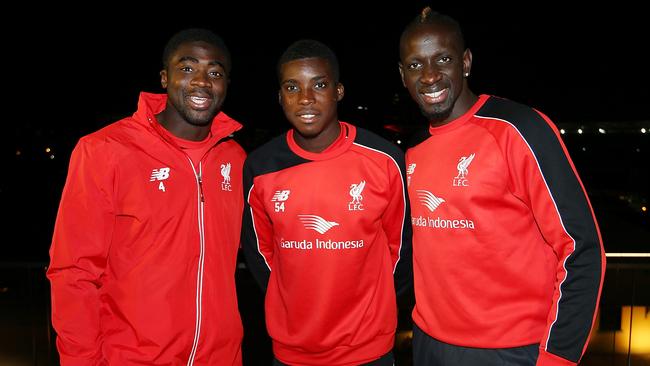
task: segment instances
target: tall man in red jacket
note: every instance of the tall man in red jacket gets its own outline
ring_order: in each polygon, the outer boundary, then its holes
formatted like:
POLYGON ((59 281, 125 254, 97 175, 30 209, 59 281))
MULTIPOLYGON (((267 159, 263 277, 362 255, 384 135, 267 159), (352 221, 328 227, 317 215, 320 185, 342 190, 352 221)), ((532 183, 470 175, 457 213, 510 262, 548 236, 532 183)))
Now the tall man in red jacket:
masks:
POLYGON ((330 48, 315 40, 300 40, 289 46, 278 61, 279 99, 285 114, 293 128, 252 152, 246 162, 244 172, 246 202, 243 230, 243 248, 254 277, 266 291, 265 308, 267 329, 273 341, 274 365, 309 366, 393 365, 392 351, 397 321, 396 291, 410 284, 411 272, 409 209, 406 194, 404 159, 402 151, 388 141, 370 132, 338 119, 337 104, 344 96, 344 86, 339 80, 338 60, 330 48))
POLYGON ((220 111, 227 90, 231 61, 229 52, 221 38, 208 30, 188 29, 178 33, 169 40, 164 50, 161 82, 168 94, 141 93, 136 113, 82 138, 74 149, 59 209, 50 253, 51 261, 47 274, 51 282, 53 323, 58 335, 57 344, 62 365, 241 365, 242 328, 237 305, 234 278, 243 204, 241 175, 245 152, 229 137, 242 126, 220 111))
POLYGON ((414 365, 576 365, 584 352, 597 310, 605 266, 605 259, 597 223, 583 186, 553 123, 539 111, 511 101, 488 95, 475 95, 468 87, 467 80, 471 73, 472 55, 466 46, 457 21, 426 8, 403 32, 400 41, 400 71, 404 85, 429 121, 427 128, 406 155, 412 212, 416 303, 413 313, 414 324, 414 365))

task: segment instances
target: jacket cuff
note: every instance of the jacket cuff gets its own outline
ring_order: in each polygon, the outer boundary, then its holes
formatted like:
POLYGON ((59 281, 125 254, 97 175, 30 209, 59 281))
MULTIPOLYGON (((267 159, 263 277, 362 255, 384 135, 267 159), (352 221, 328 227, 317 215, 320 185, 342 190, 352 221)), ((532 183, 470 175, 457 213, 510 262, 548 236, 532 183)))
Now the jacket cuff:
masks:
POLYGON ((575 366, 578 364, 570 361, 555 355, 547 352, 540 348, 539 352, 539 356, 537 360, 536 366, 575 366))

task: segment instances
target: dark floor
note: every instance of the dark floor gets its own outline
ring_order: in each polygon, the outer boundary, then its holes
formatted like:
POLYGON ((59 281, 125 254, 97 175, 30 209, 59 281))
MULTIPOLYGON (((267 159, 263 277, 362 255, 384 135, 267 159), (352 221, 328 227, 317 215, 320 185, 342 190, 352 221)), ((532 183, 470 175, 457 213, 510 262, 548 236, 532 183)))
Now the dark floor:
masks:
MULTIPOLYGON (((22 263, 0 266, 0 366, 22 366, 59 365, 55 343, 55 332, 50 328, 49 300, 49 285, 45 277, 45 263, 22 263)), ((244 325, 245 335, 242 346, 244 366, 271 365, 272 355, 271 344, 264 326, 262 294, 247 269, 239 267, 236 278, 239 295, 240 311, 244 325)), ((410 341, 402 336, 397 343, 395 355, 399 365, 410 365, 410 341)), ((404 311, 400 318, 400 328, 406 330, 410 329, 410 316, 408 311, 404 311)), ((411 305, 405 304, 405 308, 411 305)))

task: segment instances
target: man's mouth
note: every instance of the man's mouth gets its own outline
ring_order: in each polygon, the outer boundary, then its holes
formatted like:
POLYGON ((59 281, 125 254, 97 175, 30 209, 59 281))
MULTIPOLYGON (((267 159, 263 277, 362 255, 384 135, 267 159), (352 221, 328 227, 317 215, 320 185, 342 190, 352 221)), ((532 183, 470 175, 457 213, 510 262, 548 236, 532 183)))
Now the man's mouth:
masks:
POLYGON ((297 113, 297 115, 302 121, 306 123, 310 123, 314 122, 314 121, 318 115, 317 113, 312 111, 307 111, 309 112, 301 112, 297 113))
POLYGON ((195 109, 201 110, 206 109, 210 106, 212 99, 208 97, 196 96, 189 96, 188 100, 192 108, 195 109))
POLYGON ((445 88, 443 89, 438 91, 432 92, 421 93, 422 96, 424 101, 429 104, 434 104, 439 103, 445 100, 448 96, 449 92, 449 88, 445 88))

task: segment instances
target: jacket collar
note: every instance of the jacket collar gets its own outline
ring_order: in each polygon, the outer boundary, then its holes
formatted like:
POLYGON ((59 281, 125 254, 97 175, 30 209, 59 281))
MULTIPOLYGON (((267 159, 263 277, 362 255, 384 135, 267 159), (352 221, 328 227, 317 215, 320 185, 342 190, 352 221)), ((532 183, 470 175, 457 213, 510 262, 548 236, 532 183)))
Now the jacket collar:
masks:
MULTIPOLYGON (((157 131, 160 135, 171 143, 175 145, 175 142, 167 138, 165 133, 161 133, 164 128, 158 122, 155 115, 163 111, 166 105, 167 99, 167 95, 141 92, 139 96, 137 111, 134 113, 133 118, 140 123, 157 131)), ((212 121, 211 128, 211 140, 215 143, 224 138, 239 130, 243 127, 240 123, 231 118, 223 112, 219 112, 212 121)))

